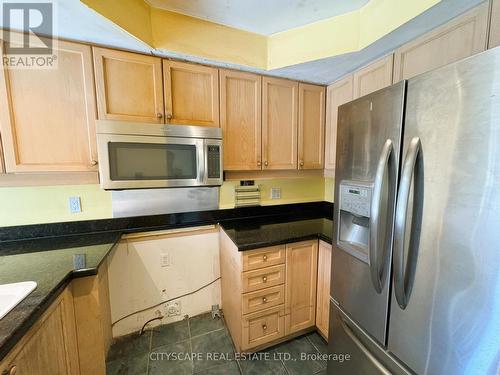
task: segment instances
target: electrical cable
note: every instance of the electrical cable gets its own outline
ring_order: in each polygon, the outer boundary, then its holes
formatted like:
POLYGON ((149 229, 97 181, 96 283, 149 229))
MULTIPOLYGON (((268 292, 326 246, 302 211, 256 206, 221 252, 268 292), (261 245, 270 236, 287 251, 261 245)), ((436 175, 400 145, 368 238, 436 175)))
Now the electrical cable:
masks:
MULTIPOLYGON (((145 308, 131 313, 124 316, 120 318, 111 324, 111 326, 113 326, 119 322, 125 319, 142 312, 146 311, 177 299, 185 297, 193 294, 211 285, 217 281, 221 279, 221 277, 218 277, 212 281, 207 284, 206 284, 195 290, 176 297, 175 298, 171 298, 154 305, 145 308)), ((164 317, 158 317, 151 320, 150 321, 163 318, 164 317)), ((145 323, 149 323, 149 321, 145 323)))

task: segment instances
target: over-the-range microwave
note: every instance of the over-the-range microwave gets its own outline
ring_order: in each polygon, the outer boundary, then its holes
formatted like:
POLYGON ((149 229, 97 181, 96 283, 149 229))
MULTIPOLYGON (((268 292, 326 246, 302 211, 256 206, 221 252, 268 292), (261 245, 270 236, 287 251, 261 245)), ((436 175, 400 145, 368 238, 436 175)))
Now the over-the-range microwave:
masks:
POLYGON ((97 140, 100 182, 102 188, 110 190, 176 187, 215 186, 221 185, 223 180, 222 155, 222 132, 220 128, 213 128, 196 126, 151 124, 100 120, 97 123, 97 140))

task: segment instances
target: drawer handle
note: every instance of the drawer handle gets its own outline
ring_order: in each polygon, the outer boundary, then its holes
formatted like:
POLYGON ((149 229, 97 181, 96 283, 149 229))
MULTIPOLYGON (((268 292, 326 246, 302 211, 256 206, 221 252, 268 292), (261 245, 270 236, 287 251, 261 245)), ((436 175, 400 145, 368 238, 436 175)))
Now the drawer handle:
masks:
POLYGON ((17 372, 17 367, 18 366, 14 365, 12 366, 7 370, 6 368, 3 372, 2 370, 2 375, 15 375, 17 372))
POLYGON ((262 299, 263 303, 267 303, 267 301, 268 301, 266 297, 263 297, 262 299))
POLYGON ((267 261, 268 257, 267 259, 267 255, 263 255, 263 261, 267 261))
POLYGON ((263 323, 265 324, 262 324, 262 328, 265 332, 267 329, 267 324, 263 323))
POLYGON ((267 281, 267 276, 263 276, 262 279, 262 280, 265 284, 267 281))

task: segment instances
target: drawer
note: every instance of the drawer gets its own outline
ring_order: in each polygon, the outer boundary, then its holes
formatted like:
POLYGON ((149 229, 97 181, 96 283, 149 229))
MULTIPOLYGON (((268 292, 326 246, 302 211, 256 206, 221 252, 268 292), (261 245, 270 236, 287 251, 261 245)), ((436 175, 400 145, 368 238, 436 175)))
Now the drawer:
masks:
POLYGON ((247 251, 243 252, 243 271, 248 271, 285 263, 285 245, 279 245, 277 246, 269 247, 255 250, 247 251))
POLYGON ((275 287, 267 288, 254 292, 243 294, 242 303, 242 313, 247 314, 259 311, 265 309, 284 304, 284 298, 285 290, 284 285, 280 285, 275 287))
POLYGON ((256 347, 280 338, 284 336, 284 328, 285 324, 284 313, 284 307, 282 305, 274 308, 265 310, 260 312, 244 316, 242 326, 242 350, 245 350, 256 347))
POLYGON ((242 289, 243 293, 254 291, 282 284, 285 282, 285 264, 269 267, 251 271, 243 272, 242 275, 242 289))

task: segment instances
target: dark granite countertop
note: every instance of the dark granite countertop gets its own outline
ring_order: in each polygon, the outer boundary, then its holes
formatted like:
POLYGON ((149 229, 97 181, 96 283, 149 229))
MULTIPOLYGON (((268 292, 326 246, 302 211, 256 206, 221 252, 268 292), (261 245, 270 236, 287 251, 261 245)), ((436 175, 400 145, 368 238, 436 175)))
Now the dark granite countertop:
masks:
POLYGON ((38 284, 35 290, 4 317, 0 321, 0 360, 4 357, 50 305, 71 280, 73 278, 96 274, 99 266, 120 237, 118 233, 97 233, 89 234, 4 242, 0 244, 0 284, 4 284, 25 281, 34 281, 38 284), (83 267, 75 269, 73 258, 75 254, 85 254, 85 263, 83 267))
POLYGON ((332 240, 333 220, 322 218, 299 220, 293 220, 285 218, 278 220, 271 218, 265 218, 263 219, 245 219, 222 222, 221 226, 240 251, 247 250, 305 240, 318 238, 331 244, 332 240))

